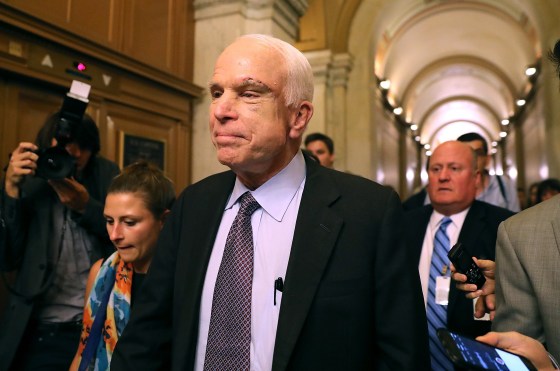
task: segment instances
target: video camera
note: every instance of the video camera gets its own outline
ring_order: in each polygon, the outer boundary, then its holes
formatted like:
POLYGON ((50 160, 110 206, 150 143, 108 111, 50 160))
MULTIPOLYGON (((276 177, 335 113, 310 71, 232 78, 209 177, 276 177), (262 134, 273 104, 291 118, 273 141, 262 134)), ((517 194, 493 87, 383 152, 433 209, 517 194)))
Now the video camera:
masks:
POLYGON ((66 150, 65 146, 73 141, 77 128, 81 123, 86 109, 89 102, 88 97, 91 86, 85 83, 74 80, 71 85, 70 91, 65 96, 60 112, 58 121, 55 124, 53 136, 57 142, 56 146, 38 150, 38 155, 36 175, 46 179, 61 179, 69 177, 73 174, 75 167, 75 160, 66 150))

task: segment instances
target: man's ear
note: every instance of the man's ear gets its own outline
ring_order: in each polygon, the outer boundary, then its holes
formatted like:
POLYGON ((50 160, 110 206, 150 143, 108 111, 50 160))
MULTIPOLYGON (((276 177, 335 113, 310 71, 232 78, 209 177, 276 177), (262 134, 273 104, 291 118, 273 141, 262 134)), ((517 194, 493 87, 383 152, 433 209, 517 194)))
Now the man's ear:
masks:
POLYGON ((295 138, 300 138, 303 134, 307 126, 313 115, 313 104, 308 101, 302 101, 299 105, 297 110, 294 113, 291 122, 290 133, 290 137, 295 138))
POLYGON ((477 188, 480 187, 482 180, 482 175, 480 171, 480 170, 477 169, 475 172, 474 177, 475 175, 475 185, 477 188))
POLYGON ((490 155, 486 155, 485 158, 486 156, 484 164, 484 169, 488 169, 489 165, 490 165, 491 157, 490 155))

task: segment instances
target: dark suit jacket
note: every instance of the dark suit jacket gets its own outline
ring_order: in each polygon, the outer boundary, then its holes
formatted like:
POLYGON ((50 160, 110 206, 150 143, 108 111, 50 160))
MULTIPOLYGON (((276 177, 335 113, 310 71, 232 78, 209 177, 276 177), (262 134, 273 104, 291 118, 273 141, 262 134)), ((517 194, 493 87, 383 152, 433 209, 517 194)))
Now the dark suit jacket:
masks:
POLYGON ((423 207, 425 205, 424 203, 426 199, 427 192, 426 187, 423 187, 422 189, 405 200, 402 204, 404 210, 407 211, 417 208, 423 207))
MULTIPOLYGON (((501 222, 514 214, 509 210, 491 205, 480 201, 474 201, 466 217, 458 238, 458 242, 462 242, 476 258, 495 260, 495 249, 498 227, 501 222)), ((491 321, 477 321, 473 319, 473 307, 472 300, 465 298, 465 293, 457 289, 452 282, 450 289, 448 311, 448 329, 473 337, 484 334, 490 330, 491 321)), ((424 238, 433 209, 431 205, 427 205, 421 208, 412 210, 405 213, 405 219, 407 244, 414 262, 418 265, 421 253, 424 238)))
MULTIPOLYGON (((399 239, 399 227, 402 214, 400 203, 395 192, 363 178, 325 168, 306 158, 307 177, 299 211, 285 280, 273 358, 272 370, 353 370, 372 369, 415 370, 428 368, 427 329, 417 269, 406 257, 406 250, 399 239)), ((231 171, 210 177, 187 188, 179 198, 164 226, 154 259, 128 325, 118 343, 111 365, 111 370, 155 370, 160 369, 193 370, 196 351, 201 297, 208 262, 226 202, 233 188, 235 176, 231 171)))

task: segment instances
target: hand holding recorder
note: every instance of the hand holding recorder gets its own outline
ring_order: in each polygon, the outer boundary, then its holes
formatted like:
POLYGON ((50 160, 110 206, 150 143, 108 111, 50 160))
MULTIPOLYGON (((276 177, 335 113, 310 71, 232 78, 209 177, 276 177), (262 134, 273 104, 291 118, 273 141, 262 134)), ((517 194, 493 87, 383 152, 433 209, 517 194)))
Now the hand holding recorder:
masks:
POLYGON ((461 243, 457 243, 450 251, 448 255, 451 261, 452 279, 458 282, 456 286, 459 290, 467 292, 466 297, 469 299, 474 299, 478 297, 482 297, 476 304, 474 316, 481 319, 488 311, 490 314, 490 320, 493 320, 495 312, 495 281, 494 277, 495 267, 495 262, 491 260, 478 259, 470 254, 461 243))

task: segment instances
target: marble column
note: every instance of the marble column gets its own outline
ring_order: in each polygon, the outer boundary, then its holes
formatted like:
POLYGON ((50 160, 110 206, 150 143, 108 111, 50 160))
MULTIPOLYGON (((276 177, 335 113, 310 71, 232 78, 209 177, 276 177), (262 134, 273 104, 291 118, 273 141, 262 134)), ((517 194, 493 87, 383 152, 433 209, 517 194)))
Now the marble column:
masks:
POLYGON ((310 123, 306 133, 321 132, 329 136, 333 139, 335 147, 335 168, 342 170, 346 170, 346 150, 347 146, 346 129, 346 109, 348 77, 352 67, 352 59, 350 55, 346 53, 334 54, 329 50, 320 50, 305 53, 313 69, 315 81, 315 85, 314 106, 315 110, 313 118, 310 123))
POLYGON ((352 67, 352 59, 350 55, 346 53, 340 53, 333 55, 329 72, 328 87, 329 93, 328 98, 328 109, 327 130, 332 136, 335 143, 336 164, 336 168, 342 170, 347 170, 346 158, 347 148, 347 93, 348 77, 352 67))

